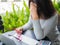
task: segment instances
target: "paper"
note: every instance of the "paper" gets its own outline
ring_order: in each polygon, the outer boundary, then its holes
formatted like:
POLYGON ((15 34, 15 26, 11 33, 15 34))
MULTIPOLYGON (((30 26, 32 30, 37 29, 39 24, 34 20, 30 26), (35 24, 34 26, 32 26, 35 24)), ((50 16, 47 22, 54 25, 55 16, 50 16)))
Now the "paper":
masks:
MULTIPOLYGON (((21 39, 21 41, 29 45, 50 45, 52 43, 49 41, 42 40, 38 41, 36 40, 31 38, 24 35, 20 35, 22 36, 18 39, 21 39)), ((13 35, 18 38, 17 34, 13 35)))
POLYGON ((0 42, 0 45, 4 44, 1 42, 0 42))
MULTIPOLYGON (((29 37, 25 36, 26 35, 21 35, 20 40, 21 38, 21 41, 29 45, 34 45, 38 44, 38 41, 29 37)), ((17 37, 17 34, 13 35, 16 37, 17 37)))
MULTIPOLYGON (((20 35, 22 36, 18 39, 21 39, 21 41, 29 45, 50 45, 52 43, 49 41, 42 40, 38 41, 36 40, 31 38, 24 35, 20 35)), ((17 35, 18 34, 13 35, 18 38, 17 35)))

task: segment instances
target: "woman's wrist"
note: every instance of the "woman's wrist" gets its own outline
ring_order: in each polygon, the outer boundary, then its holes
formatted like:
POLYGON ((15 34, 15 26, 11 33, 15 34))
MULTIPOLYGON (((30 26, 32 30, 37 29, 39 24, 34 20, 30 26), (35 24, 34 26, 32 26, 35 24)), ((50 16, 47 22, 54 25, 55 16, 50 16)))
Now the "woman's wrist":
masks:
POLYGON ((38 20, 40 18, 36 17, 33 17, 33 20, 38 20))
POLYGON ((34 15, 36 16, 32 16, 33 21, 34 20, 38 20, 39 19, 37 14, 34 15))

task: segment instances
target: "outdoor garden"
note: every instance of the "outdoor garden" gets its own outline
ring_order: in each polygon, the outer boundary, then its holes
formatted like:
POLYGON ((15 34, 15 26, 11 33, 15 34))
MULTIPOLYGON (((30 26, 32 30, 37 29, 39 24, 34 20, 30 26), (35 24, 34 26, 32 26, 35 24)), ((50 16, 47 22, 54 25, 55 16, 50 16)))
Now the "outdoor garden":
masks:
MULTIPOLYGON (((22 6, 23 4, 22 8, 20 8, 21 6, 16 5, 13 1, 11 6, 12 10, 10 13, 7 9, 5 13, 0 14, 1 18, 0 19, 0 33, 5 32, 11 31, 18 27, 23 26, 26 22, 27 24, 28 18, 29 20, 30 11, 28 6, 26 2, 26 1, 23 0, 22 6), (17 11, 16 9, 17 7, 17 11), (16 7, 16 8, 15 9, 15 7, 16 7), (2 21, 2 22, 1 23, 1 21, 2 21)), ((54 6, 58 13, 59 16, 60 14, 60 0, 52 0, 54 6)), ((4 2, 3 1, 3 3, 4 3, 4 2)), ((4 10, 4 9, 3 8, 3 10, 4 10)), ((59 25, 59 24, 58 23, 58 25, 59 25)))
MULTIPOLYGON (((12 0, 13 1, 9 0, 9 2, 7 2, 7 0, 3 0, 1 1, 1 0, 0 0, 0 45, 22 45, 22 43, 24 44, 35 45, 39 44, 40 45, 40 42, 37 39, 33 39, 32 38, 22 34, 21 36, 20 33, 18 34, 14 31, 16 27, 17 28, 17 27, 20 27, 27 23, 29 19, 29 15, 30 15, 30 9, 29 9, 29 6, 28 3, 29 1, 28 0, 20 0, 20 1, 18 0, 18 2, 14 2, 17 1, 17 0, 14 1, 12 0), (6 2, 2 2, 2 1, 6 1, 6 2), (22 43, 19 42, 22 42, 22 43), (2 43, 1 43, 2 42, 2 43)), ((55 8, 58 14, 58 24, 57 27, 58 29, 56 31, 59 30, 59 31, 56 33, 58 36, 57 37, 55 40, 53 35, 51 36, 52 40, 54 40, 54 41, 49 40, 50 38, 48 37, 48 38, 46 38, 47 40, 45 40, 44 39, 42 40, 41 45, 42 45, 43 42, 44 42, 44 44, 43 45, 45 44, 45 42, 49 42, 49 45, 51 44, 53 45, 54 44, 54 45, 60 45, 60 0, 52 0, 52 2, 55 9, 55 8), (58 34, 59 33, 59 35, 58 34), (49 38, 49 39, 48 38, 49 38)), ((25 34, 28 34, 29 32, 25 34)), ((53 33, 50 33, 50 34, 53 34, 53 33)), ((50 29, 51 29, 51 28, 50 29)), ((29 30, 28 30, 29 31, 29 30)), ((24 31, 23 31, 24 32, 24 31)), ((48 44, 47 45, 48 45, 48 44)))

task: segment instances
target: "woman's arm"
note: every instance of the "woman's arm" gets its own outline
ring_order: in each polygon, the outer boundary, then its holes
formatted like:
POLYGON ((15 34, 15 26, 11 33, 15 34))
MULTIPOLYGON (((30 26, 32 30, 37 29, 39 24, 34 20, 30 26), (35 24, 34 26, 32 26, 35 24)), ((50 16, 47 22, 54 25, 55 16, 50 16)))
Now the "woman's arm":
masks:
POLYGON ((57 20, 58 16, 57 18, 58 15, 56 15, 47 20, 46 21, 42 27, 41 29, 40 20, 32 20, 33 24, 34 31, 35 35, 38 40, 43 39, 52 29, 56 27, 57 23, 58 18, 57 20))
POLYGON ((53 27, 54 29, 57 24, 57 15, 51 17, 50 19, 46 20, 45 25, 44 23, 43 28, 41 27, 40 20, 38 17, 36 4, 31 2, 30 5, 30 11, 31 13, 33 26, 34 32, 35 35, 38 40, 43 39, 50 31, 50 29, 51 31, 53 27))
POLYGON ((58 21, 58 14, 55 14, 55 15, 46 21, 42 27, 42 28, 44 32, 44 38, 52 29, 53 31, 53 27, 54 29, 57 25, 58 21))
POLYGON ((32 24, 31 17, 30 15, 29 20, 26 24, 22 26, 23 30, 33 29, 32 28, 32 24))

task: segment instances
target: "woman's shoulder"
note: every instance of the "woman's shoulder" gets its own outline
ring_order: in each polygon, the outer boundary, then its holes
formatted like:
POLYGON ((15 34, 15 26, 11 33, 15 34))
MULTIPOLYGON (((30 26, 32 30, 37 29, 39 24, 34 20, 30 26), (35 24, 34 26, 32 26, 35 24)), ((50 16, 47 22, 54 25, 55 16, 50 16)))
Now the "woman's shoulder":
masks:
POLYGON ((57 11, 54 15, 53 13, 53 17, 57 17, 58 15, 57 11))
POLYGON ((53 16, 46 20, 52 19, 50 20, 57 18, 58 18, 58 13, 55 13, 53 16))

